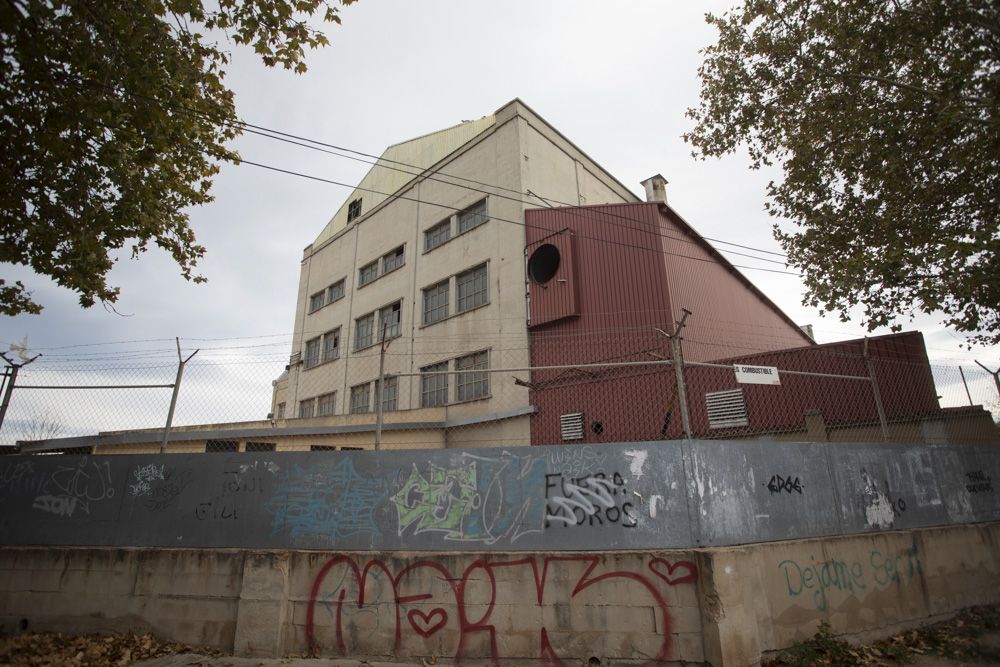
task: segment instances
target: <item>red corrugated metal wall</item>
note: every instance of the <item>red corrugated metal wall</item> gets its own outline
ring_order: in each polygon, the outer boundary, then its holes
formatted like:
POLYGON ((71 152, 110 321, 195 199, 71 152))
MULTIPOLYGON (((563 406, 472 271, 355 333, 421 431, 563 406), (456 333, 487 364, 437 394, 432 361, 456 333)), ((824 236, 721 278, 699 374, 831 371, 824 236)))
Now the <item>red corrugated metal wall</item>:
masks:
MULTIPOLYGON (((620 361, 652 361, 671 357, 669 341, 660 331, 671 333, 683 307, 693 312, 683 333, 686 361, 723 359, 809 371, 863 376, 868 374, 858 343, 802 347, 809 339, 770 302, 718 260, 709 246, 687 231, 687 225, 669 209, 653 203, 526 210, 526 251, 531 276, 533 255, 545 245, 558 251, 558 268, 548 262, 544 284, 529 279, 531 365, 555 366, 620 361)), ((539 411, 532 419, 533 444, 561 443, 559 415, 584 413, 584 443, 680 437, 679 407, 672 368, 643 366, 630 368, 534 371, 530 399, 539 411)), ((877 416, 869 382, 785 376, 780 387, 744 386, 752 427, 769 428, 802 424, 804 410, 820 409, 828 422, 870 419, 877 416)), ((931 412, 937 408, 936 394, 920 335, 874 338, 869 344, 889 416, 931 412)), ((688 393, 694 432, 710 436, 704 404, 704 392, 737 388, 731 369, 687 369, 688 393)))

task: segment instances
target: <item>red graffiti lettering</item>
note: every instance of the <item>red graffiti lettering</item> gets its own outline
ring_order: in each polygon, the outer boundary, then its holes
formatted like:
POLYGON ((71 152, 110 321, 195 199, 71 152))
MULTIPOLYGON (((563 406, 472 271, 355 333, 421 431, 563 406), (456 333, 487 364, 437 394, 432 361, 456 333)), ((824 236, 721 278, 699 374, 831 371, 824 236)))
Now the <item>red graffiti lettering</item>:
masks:
MULTIPOLYGON (((480 657, 487 651, 494 664, 499 660, 497 629, 491 618, 498 607, 498 579, 507 595, 512 589, 512 582, 526 580, 534 584, 535 599, 529 602, 502 600, 499 606, 526 604, 539 609, 548 606, 565 610, 575 602, 585 609, 603 606, 608 592, 601 584, 615 580, 619 594, 636 603, 645 594, 656 613, 655 641, 660 640, 648 665, 667 661, 670 648, 670 614, 662 586, 672 587, 697 582, 698 570, 692 561, 670 561, 656 557, 644 562, 649 573, 624 570, 601 571, 605 560, 599 556, 572 556, 526 557, 513 560, 475 561, 457 578, 441 563, 425 559, 409 563, 395 574, 380 560, 370 560, 361 568, 352 558, 338 554, 325 563, 313 580, 306 615, 305 640, 314 656, 322 651, 316 636, 316 607, 327 608, 335 630, 336 652, 345 656, 348 652, 345 636, 346 616, 367 623, 364 633, 351 624, 352 636, 371 639, 370 623, 390 622, 391 628, 381 626, 381 632, 390 631, 394 637, 393 655, 398 655, 403 641, 404 624, 414 632, 406 642, 424 641, 453 627, 444 638, 456 636, 455 661, 480 657)), ((538 657, 547 665, 563 665, 557 650, 561 643, 554 631, 543 623, 539 629, 538 657)))
POLYGON ((674 586, 687 583, 693 583, 697 581, 697 569, 695 565, 689 561, 677 561, 673 563, 660 558, 653 558, 649 563, 648 568, 669 585, 674 586), (676 577, 672 577, 674 571, 680 568, 684 570, 684 574, 676 577))

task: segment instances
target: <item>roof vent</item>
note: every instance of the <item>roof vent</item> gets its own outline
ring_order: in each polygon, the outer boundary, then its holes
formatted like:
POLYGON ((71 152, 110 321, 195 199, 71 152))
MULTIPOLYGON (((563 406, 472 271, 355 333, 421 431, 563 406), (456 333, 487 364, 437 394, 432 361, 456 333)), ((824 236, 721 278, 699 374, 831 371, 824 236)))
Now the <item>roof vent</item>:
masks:
POLYGON ((667 204, 665 185, 668 184, 666 180, 661 174, 657 174, 641 182, 645 189, 646 197, 646 201, 651 203, 656 202, 667 204))
POLYGON ((710 429, 716 429, 748 426, 749 424, 746 406, 742 389, 705 393, 705 399, 710 429))
POLYGON ((561 435, 563 440, 576 440, 583 439, 584 421, 582 412, 578 413, 565 414, 560 416, 560 421, 561 435))

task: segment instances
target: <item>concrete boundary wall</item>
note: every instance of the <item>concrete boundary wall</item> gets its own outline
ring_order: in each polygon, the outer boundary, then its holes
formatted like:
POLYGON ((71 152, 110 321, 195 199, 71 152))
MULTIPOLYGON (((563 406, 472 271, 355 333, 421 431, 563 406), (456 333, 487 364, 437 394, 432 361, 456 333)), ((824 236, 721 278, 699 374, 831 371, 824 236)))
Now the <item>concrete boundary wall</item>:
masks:
POLYGON ((369 452, 298 452, 133 456, 13 456, 0 459, 0 544, 375 551, 585 551, 682 549, 1000 520, 1000 499, 993 482, 1000 479, 1000 447, 983 445, 956 446, 782 443, 767 441, 666 441, 594 446, 558 446, 500 449, 369 452))
POLYGON ((718 667, 758 665, 763 655, 811 636, 821 621, 829 622, 836 633, 868 639, 934 620, 974 604, 1000 603, 1000 522, 771 543, 736 547, 591 553, 571 552, 406 553, 20 547, 0 547, 0 631, 19 628, 67 632, 150 631, 165 639, 216 646, 247 656, 280 656, 292 653, 360 657, 375 661, 438 659, 443 664, 570 665, 598 658, 602 664, 708 664, 718 667))

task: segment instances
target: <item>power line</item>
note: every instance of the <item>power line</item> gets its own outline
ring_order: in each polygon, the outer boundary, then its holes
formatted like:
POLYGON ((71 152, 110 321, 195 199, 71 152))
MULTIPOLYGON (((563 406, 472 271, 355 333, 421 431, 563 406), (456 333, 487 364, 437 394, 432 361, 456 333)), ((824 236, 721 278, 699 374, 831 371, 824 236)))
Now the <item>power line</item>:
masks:
MULTIPOLYGON (((473 187, 432 178, 426 175, 425 178, 468 189, 484 194, 506 198, 525 204, 533 203, 519 198, 525 196, 537 198, 550 206, 549 201, 566 206, 576 208, 581 213, 589 210, 580 206, 548 197, 544 198, 534 193, 521 191, 465 177, 454 175, 388 158, 377 156, 364 152, 288 133, 239 120, 235 121, 221 119, 222 123, 241 128, 254 134, 335 155, 348 159, 352 159, 416 176, 423 174, 436 174, 490 188, 516 193, 518 198, 485 191, 473 187), (323 147, 354 154, 376 160, 371 162, 318 148, 323 147), (418 170, 414 172, 388 167, 384 162, 391 163, 418 170), (300 142, 308 142, 309 146, 300 142)), ((782 253, 703 236, 706 240, 782 257, 788 257, 782 253)), ((647 229, 628 227, 630 229, 688 243, 698 243, 686 238, 657 233, 647 229)), ((220 121, 203 112, 180 105, 175 105, 183 112, 208 119, 214 122, 220 121)), ((129 95, 150 101, 162 108, 167 108, 163 102, 154 98, 129 91, 123 91, 129 95)), ((85 84, 106 89, 114 93, 119 92, 97 82, 80 77, 73 77, 85 84)), ((389 198, 400 198, 390 194, 339 183, 344 187, 380 194, 389 198)), ((764 258, 749 256, 733 251, 724 251, 758 260, 781 264, 786 263, 764 258)), ((604 214, 630 222, 635 222, 630 218, 606 211, 604 214)), ((770 270, 777 273, 786 273, 799 276, 800 274, 770 270)), ((757 268, 743 266, 739 268, 757 268)))
MULTIPOLYGON (((433 202, 403 195, 386 193, 372 188, 366 188, 316 176, 252 161, 239 157, 233 159, 241 164, 246 164, 276 172, 325 183, 381 195, 395 199, 430 205, 458 212, 464 209, 455 206, 433 202)), ((714 264, 719 264, 715 259, 707 258, 702 258, 616 241, 578 234, 579 237, 610 245, 630 248, 714 264)), ((773 269, 734 264, 730 263, 733 267, 801 277, 801 274, 773 269)), ((507 219, 492 215, 490 219, 508 223, 523 227, 527 227, 526 223, 507 219)))

